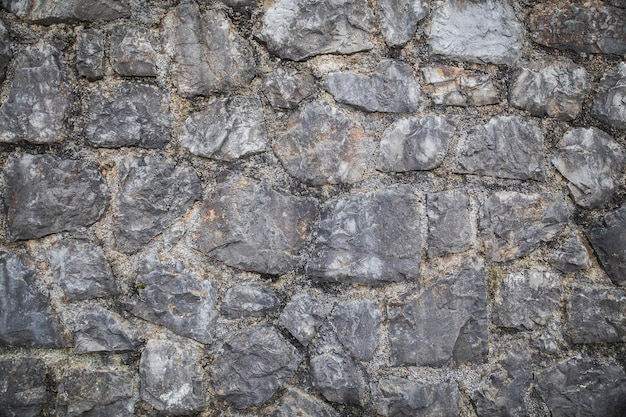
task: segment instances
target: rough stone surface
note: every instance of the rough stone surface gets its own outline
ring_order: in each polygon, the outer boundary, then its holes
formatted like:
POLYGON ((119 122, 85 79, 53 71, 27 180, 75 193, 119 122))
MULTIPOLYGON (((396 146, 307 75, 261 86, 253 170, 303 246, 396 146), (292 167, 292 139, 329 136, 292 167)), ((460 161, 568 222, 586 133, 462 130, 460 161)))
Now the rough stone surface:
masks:
POLYGON ((515 116, 495 116, 487 124, 475 126, 461 136, 460 142, 457 146, 457 164, 453 168, 455 172, 514 179, 543 181, 545 177, 545 167, 543 148, 543 135, 540 129, 528 120, 515 116))
POLYGON ((618 129, 626 129, 626 62, 622 62, 607 72, 601 79, 596 98, 594 102, 592 113, 597 119, 601 120, 618 129))
POLYGON ((363 131, 361 127, 342 111, 318 102, 314 102, 307 105, 300 111, 290 117, 287 130, 276 138, 273 145, 274 152, 289 173, 301 181, 314 185, 348 183, 355 183, 360 181, 374 152, 375 146, 372 139, 363 131))
POLYGON ((327 404, 320 400, 295 387, 286 387, 285 394, 283 394, 278 407, 271 415, 273 417, 290 417, 294 416, 303 417, 339 417, 340 414, 327 404))
POLYGON ((427 200, 427 204, 428 226, 429 230, 428 237, 428 257, 432 258, 447 254, 464 252, 470 248, 472 235, 470 224, 469 202, 469 198, 465 190, 452 190, 429 194, 427 200))
POLYGON ((379 153, 375 169, 385 172, 403 172, 417 170, 430 170, 439 166, 447 154, 449 145, 456 128, 456 120, 448 117, 435 115, 401 119, 395 122, 385 130, 381 139, 379 153))
POLYGON ((293 375, 301 362, 301 358, 296 348, 291 345, 278 333, 270 327, 255 327, 241 332, 226 341, 223 352, 217 359, 212 368, 213 380, 216 396, 225 400, 237 408, 243 408, 264 403, 293 375))
POLYGON ((485 361, 488 351, 487 340, 488 336, 487 297, 485 285, 485 273, 482 260, 472 259, 460 271, 441 277, 415 294, 409 293, 403 294, 396 299, 388 301, 387 314, 389 322, 389 334, 391 361, 394 366, 411 365, 440 367, 452 363, 459 365, 467 363, 481 363, 485 361))
POLYGON ((622 207, 608 214, 593 224, 590 228, 586 230, 586 234, 602 266, 611 280, 615 285, 622 286, 626 286, 626 204, 622 207))
POLYGON ((261 36, 266 43, 270 52, 282 58, 299 61, 315 55, 333 53, 348 54, 371 49, 373 45, 370 40, 370 34, 374 28, 374 17, 372 12, 366 4, 357 0, 339 0, 335 1, 327 0, 316 1, 304 0, 276 0, 265 12, 261 36))
POLYGON ((569 212, 562 198, 547 193, 539 194, 524 194, 513 191, 505 191, 496 193, 483 203, 483 215, 480 220, 479 225, 484 244, 485 253, 492 260, 496 262, 503 262, 525 256, 545 242, 551 241, 557 236, 567 223, 569 212))
POLYGON ((76 68, 79 75, 86 78, 90 81, 95 81, 104 78, 104 66, 105 38, 101 31, 94 29, 87 29, 82 31, 77 35, 76 48, 76 68))
POLYGON ((268 147, 268 138, 262 111, 262 104, 259 98, 255 96, 235 96, 228 99, 219 99, 209 105, 205 109, 190 115, 185 122, 180 140, 180 145, 196 155, 221 160, 232 161, 249 155, 266 151, 268 147))
POLYGON ((579 236, 575 235, 564 241, 555 251, 550 262, 553 267, 564 273, 572 273, 587 268, 591 266, 589 255, 587 250, 579 236))
POLYGON ((379 344, 381 321, 382 315, 375 301, 367 300, 350 301, 339 303, 336 307, 329 321, 331 326, 335 332, 339 341, 351 352, 355 359, 363 361, 371 360, 379 344))
POLYGON ((358 194, 348 199, 339 199, 329 202, 322 210, 317 240, 306 269, 306 274, 318 282, 352 282, 371 285, 382 285, 389 282, 416 280, 419 275, 422 240, 420 229, 421 210, 413 191, 407 187, 399 186, 382 191, 358 194), (403 215, 398 217, 391 214, 398 209, 403 215))
POLYGON ((301 101, 314 93, 315 89, 315 80, 312 75, 306 72, 299 72, 294 70, 279 68, 263 76, 263 93, 269 101, 272 106, 285 109, 291 109, 296 108, 301 101))
POLYGON ((97 165, 92 162, 63 159, 49 155, 34 155, 24 154, 20 157, 10 157, 4 173, 5 184, 4 197, 8 237, 10 241, 39 238, 51 234, 66 231, 73 231, 96 222, 104 212, 108 205, 108 189, 97 165))
POLYGON ((387 417, 415 416, 424 417, 451 416, 459 415, 460 407, 460 393, 456 383, 448 381, 437 383, 424 383, 394 376, 390 376, 377 381, 372 387, 376 411, 381 415, 387 417))
POLYGON ((363 378, 353 360, 347 355, 332 353, 328 352, 311 358, 310 363, 314 385, 328 401, 343 404, 349 404, 362 405, 365 387, 363 378))
POLYGON ((305 346, 314 338, 318 330, 332 309, 332 304, 322 302, 306 294, 301 293, 294 296, 284 308, 279 318, 280 325, 289 331, 299 342, 305 346))
POLYGON ((563 59, 551 61, 540 61, 520 69, 513 79, 509 95, 511 104, 515 107, 527 110, 534 116, 548 116, 563 120, 572 120, 578 117, 582 109, 583 102, 590 89, 587 73, 584 67, 576 65, 570 60, 563 59))
POLYGON ((280 302, 271 288, 266 287, 256 284, 241 284, 230 288, 225 294, 222 300, 221 307, 221 314, 226 317, 231 319, 245 317, 262 317, 277 311, 280 306, 280 302))
POLYGON ((134 253, 159 234, 178 218, 186 213, 201 195, 201 183, 195 171, 190 166, 178 165, 172 160, 162 157, 138 157, 123 159, 118 168, 118 174, 120 186, 120 191, 115 202, 117 213, 113 222, 113 226, 117 247, 124 253, 134 253))
POLYGON ((423 88, 430 96, 434 104, 448 106, 482 106, 500 103, 499 92, 493 82, 492 78, 487 74, 466 70, 458 67, 438 65, 421 68, 421 72, 424 82, 423 88))
POLYGON ((371 112, 408 113, 418 110, 421 100, 420 87, 416 80, 410 65, 400 61, 388 59, 380 62, 372 75, 360 75, 355 72, 332 72, 326 78, 325 87, 335 99, 338 102, 352 105, 360 109, 371 112))
POLYGON ((487 63, 514 65, 520 57, 524 38, 524 27, 517 17, 514 10, 508 1, 490 0, 483 0, 475 2, 468 2, 461 0, 447 0, 433 11, 432 24, 428 41, 434 53, 453 60, 487 63))
POLYGON ((12 55, 12 47, 10 35, 4 23, 0 19, 0 83, 4 80, 6 72, 7 67, 11 59, 12 55))
POLYGON ((131 8, 130 1, 126 0, 66 0, 62 1, 48 0, 2 0, 2 6, 18 16, 33 22, 47 25, 57 23, 70 23, 78 21, 95 22, 104 22, 130 16, 131 8))
POLYGON ((571 343, 579 344, 584 343, 613 343, 626 341, 626 293, 620 289, 601 289, 573 288, 566 302, 566 320, 564 330, 564 334, 571 343))
POLYGON ((31 357, 24 357, 22 358, 0 359, 0 399, 0 403, 3 407, 1 412, 3 417, 35 417, 41 415, 43 407, 46 402, 46 367, 42 359, 31 357))
POLYGON ((414 35, 417 29, 418 23, 428 15, 430 0, 380 0, 378 4, 380 28, 387 44, 392 47, 401 46, 408 42, 414 35))
POLYGON ((157 76, 157 56, 158 58, 156 36, 151 31, 143 27, 137 26, 129 26, 125 25, 116 28, 112 33, 110 37, 110 58, 112 67, 115 72, 123 76, 157 76))

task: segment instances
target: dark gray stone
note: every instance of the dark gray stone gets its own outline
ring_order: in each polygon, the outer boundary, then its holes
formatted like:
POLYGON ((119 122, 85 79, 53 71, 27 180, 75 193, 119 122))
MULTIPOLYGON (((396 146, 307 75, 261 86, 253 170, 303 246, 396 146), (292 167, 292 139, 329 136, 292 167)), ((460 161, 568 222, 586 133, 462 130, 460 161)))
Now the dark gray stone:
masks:
POLYGON ((587 268, 591 266, 589 255, 586 248, 578 235, 574 235, 563 242, 555 251, 550 260, 550 264, 561 272, 568 274, 587 268))
POLYGON ((202 252, 231 266, 241 269, 276 275, 284 274, 300 266, 302 262, 302 253, 312 233, 317 216, 316 199, 286 195, 273 190, 268 186, 243 177, 234 176, 219 184, 205 200, 192 224, 191 245, 202 252))
POLYGON ((553 365, 536 375, 538 391, 550 410, 551 416, 556 417, 574 416, 581 417, 592 417, 596 416, 617 417, 623 416, 626 412, 626 405, 623 400, 626 396, 626 376, 622 367, 613 362, 606 362, 595 359, 577 358, 569 358, 553 365))
POLYGON ((581 113, 583 102, 589 91, 589 86, 587 73, 584 67, 576 65, 569 59, 561 59, 557 60, 536 62, 527 67, 521 68, 513 78, 509 94, 510 102, 514 107, 525 109, 535 116, 548 116, 563 120, 572 120, 578 117, 581 113))
POLYGON ((180 140, 181 146, 188 149, 192 153, 196 155, 219 160, 233 161, 249 155, 266 151, 268 147, 268 137, 262 111, 262 104, 259 98, 255 96, 235 96, 227 99, 219 99, 208 105, 206 109, 191 114, 185 122, 180 140))
POLYGON ((314 385, 328 401, 344 404, 362 405, 364 401, 365 382, 362 376, 353 360, 347 355, 333 353, 329 353, 313 356, 310 361, 310 364, 314 385))
POLYGON ((285 391, 277 407, 271 415, 273 417, 339 417, 339 413, 323 401, 314 397, 299 389, 294 387, 286 387, 285 391))
POLYGON ((428 245, 428 257, 432 258, 443 255, 453 253, 460 253, 469 249, 471 245, 472 234, 470 224, 469 199, 466 191, 462 190, 452 190, 428 194, 427 203, 428 226, 429 230, 428 245))
POLYGON ((121 290, 115 279, 101 247, 85 239, 65 239, 54 244, 47 254, 55 281, 59 283, 69 301, 77 301, 120 294, 121 290))
POLYGON ((524 28, 508 1, 492 0, 485 0, 468 2, 464 0, 447 0, 433 11, 432 24, 428 41, 434 54, 441 55, 449 59, 482 63, 506 64, 512 66, 516 64, 521 55, 524 38, 524 28))
POLYGON ((391 361, 393 365, 444 366, 451 362, 459 366, 467 362, 479 364, 486 360, 488 351, 487 340, 488 336, 487 297, 485 285, 485 273, 482 260, 473 259, 459 271, 437 279, 432 284, 425 286, 418 294, 406 293, 388 302, 387 315, 389 322, 389 333, 391 361))
POLYGON ((64 345, 61 339, 59 321, 50 308, 48 298, 37 289, 35 272, 30 261, 15 253, 11 252, 0 251, 0 345, 38 347, 60 347, 64 345))
POLYGON ((492 315, 493 322, 498 326, 523 330, 533 330, 540 326, 545 326, 549 319, 556 314, 559 306, 562 292, 560 275, 553 273, 530 270, 508 274, 499 284, 496 291, 492 315))
POLYGON ((388 45, 394 47, 401 46, 408 42, 413 36, 417 29, 418 23, 428 15, 430 0, 380 0, 378 3, 380 26, 381 31, 388 45))
POLYGON ((329 320, 331 326, 335 332, 339 341, 348 349, 357 360, 366 361, 371 360, 379 344, 380 330, 382 315, 375 300, 357 300, 343 302, 338 304, 329 320))
POLYGON ((35 417, 40 416, 46 400, 46 368, 44 363, 40 358, 24 357, 14 357, 0 360, 0 403, 2 406, 0 413, 1 417, 35 417))
POLYGON ((33 22, 47 25, 57 23, 70 23, 79 21, 94 22, 104 22, 130 16, 131 9, 129 0, 66 0, 62 1, 52 0, 2 0, 2 4, 6 9, 20 17, 33 22))
POLYGON ((3 22, 0 19, 0 83, 4 80, 6 72, 7 67, 12 57, 12 47, 10 35, 3 22))
POLYGON ((405 186, 396 186, 382 191, 358 194, 348 199, 339 199, 329 202, 322 211, 317 241, 306 269, 307 275, 319 282, 350 282, 371 285, 382 285, 389 282, 406 281, 415 281, 419 275, 422 241, 420 230, 421 211, 413 190, 405 186), (393 215, 402 212, 402 216, 393 215))
POLYGON ((150 30, 144 27, 123 25, 114 29, 110 36, 110 55, 111 65, 114 71, 120 75, 125 76, 157 76, 157 56, 158 58, 156 36, 150 30))
POLYGON ((321 302, 306 294, 300 293, 293 297, 283 310, 279 318, 280 325, 289 331, 299 342, 305 346, 314 338, 318 330, 332 309, 332 304, 321 302))
POLYGON ((537 194, 524 194, 513 191, 503 191, 494 194, 483 203, 483 214, 480 220, 479 225, 484 244, 485 253, 493 262, 503 262, 525 256, 543 244, 555 238, 567 224, 569 211, 562 198, 547 193, 537 194))
POLYGON ((626 129, 626 62, 622 62, 607 72, 600 81, 596 98, 593 105, 592 115, 598 119, 603 121, 616 128, 621 129, 626 129))
POLYGON ((299 61, 315 55, 332 53, 349 54, 370 49, 374 46, 370 41, 370 34, 374 28, 374 17, 372 12, 366 4, 357 0, 339 0, 335 1, 325 0, 313 2, 309 0, 276 0, 265 12, 261 36, 266 43, 270 52, 282 58, 299 61))
POLYGON ((109 198, 108 189, 100 171, 100 167, 94 163, 64 159, 49 155, 33 155, 25 154, 20 157, 11 156, 5 170, 5 187, 4 194, 8 237, 10 241, 33 239, 64 231, 72 231, 91 225, 101 217, 108 205, 109 198))
POLYGON ((372 388, 376 411, 381 415, 387 417, 424 417, 457 416, 460 412, 460 394, 457 384, 449 381, 436 383, 427 383, 412 381, 408 379, 393 376, 389 376, 373 383, 372 388))
POLYGON ((224 4, 236 11, 246 16, 250 16, 254 8, 258 6, 259 0, 221 0, 224 4))
POLYGON ((299 103, 308 96, 312 95, 315 90, 315 81, 312 75, 308 73, 279 67, 275 70, 267 74, 263 78, 263 92, 272 106, 280 108, 289 109, 296 108, 299 103))
POLYGON ((273 147, 274 152, 288 172, 301 181, 315 185, 349 183, 355 183, 360 181, 364 175, 375 148, 373 140, 364 132, 362 128, 345 113, 337 108, 325 105, 319 102, 313 102, 291 116, 288 122, 289 129, 275 139, 273 147))
POLYGON ((409 113, 418 109, 421 101, 420 87, 416 80, 411 66, 401 61, 387 59, 380 62, 372 75, 364 76, 354 72, 332 72, 326 78, 325 87, 335 99, 338 102, 352 105, 360 109, 371 112, 409 113))
POLYGON ((626 286, 626 205, 623 205, 621 208, 605 216, 593 224, 590 228, 586 230, 586 234, 602 266, 611 280, 615 285, 622 286, 626 286))
POLYGON ((77 35, 76 48, 76 67, 79 75, 84 77, 91 81, 102 79, 104 76, 104 55, 105 41, 104 36, 101 31, 94 29, 87 29, 82 31, 77 35))
POLYGON ((216 10, 209 10, 201 14, 193 1, 185 0, 166 15, 162 23, 163 31, 162 35, 164 51, 173 59, 170 74, 180 94, 187 96, 208 95, 214 92, 225 92, 237 87, 247 87, 255 74, 255 63, 250 47, 238 33, 224 13, 216 10))
POLYGON ((113 148, 128 146, 138 146, 148 148, 160 148, 166 145, 170 137, 171 117, 169 113, 169 99, 163 91, 154 85, 130 81, 123 81, 116 85, 111 94, 104 94, 100 91, 93 92, 89 97, 86 112, 86 119, 84 131, 87 140, 91 146, 113 148))
POLYGON ((70 105, 71 88, 67 80, 67 70, 61 58, 61 52, 51 45, 42 42, 25 48, 14 57, 15 73, 12 79, 12 84, 7 97, 0 107, 0 142, 7 142, 11 143, 25 141, 38 144, 58 142, 62 139, 64 122, 70 105))
POLYGON ((118 174, 120 191, 115 202, 117 213, 113 221, 113 229, 117 246, 124 253, 131 254, 141 249, 151 240, 189 210, 194 202, 202 196, 201 182, 193 168, 182 165, 176 165, 174 161, 163 157, 139 157, 123 159, 118 168, 118 174))
POLYGON ((449 146, 456 128, 456 120, 448 117, 435 115, 421 116, 398 120, 386 129, 381 139, 380 150, 376 166, 377 170, 385 172, 403 172, 417 170, 430 170, 439 166, 447 154, 449 146))
POLYGON ((225 294, 222 300, 221 307, 221 314, 231 319, 245 317, 261 317, 266 316, 278 310, 280 306, 280 302, 271 288, 265 287, 258 284, 251 284, 245 284, 237 285, 229 289, 225 294))
POLYGON ((241 409, 262 404, 270 398, 296 371, 302 359, 296 348, 290 344, 276 331, 270 327, 257 327, 240 332, 225 342, 223 353, 218 357, 212 367, 213 381, 216 396, 241 409))
POLYGON ((557 151, 552 159, 552 163, 557 169, 568 181, 568 187, 575 202, 579 205, 586 208, 596 208, 613 195, 619 185, 626 158, 623 148, 606 133, 594 127, 589 128, 575 128, 566 133, 563 139, 563 144, 557 151))
POLYGON ((423 88, 430 96, 434 104, 448 106, 482 106, 500 103, 499 92, 493 83, 491 78, 488 74, 480 73, 452 66, 435 65, 421 68, 421 73, 424 80, 423 88))
POLYGON ((564 334, 569 341, 574 344, 593 343, 615 343, 626 342, 626 292, 620 289, 603 289, 573 288, 566 301, 566 319, 564 329, 564 334))
POLYGON ((540 129, 528 120, 515 116, 495 116, 487 124, 475 126, 463 134, 457 149, 457 162, 453 169, 457 173, 472 174, 514 179, 543 181, 545 177, 544 170, 545 165, 543 149, 543 136, 540 129))

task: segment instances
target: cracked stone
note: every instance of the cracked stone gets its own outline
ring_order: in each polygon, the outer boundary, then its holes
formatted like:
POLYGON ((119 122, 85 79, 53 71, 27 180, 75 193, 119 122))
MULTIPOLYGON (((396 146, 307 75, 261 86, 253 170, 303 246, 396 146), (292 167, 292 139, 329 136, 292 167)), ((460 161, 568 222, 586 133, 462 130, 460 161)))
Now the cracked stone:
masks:
POLYGON ((6 74, 6 70, 9 63, 12 57, 12 45, 10 35, 3 22, 0 19, 0 83, 4 80, 6 74))
POLYGON ((372 388, 374 397, 375 408, 380 415, 387 417, 415 416, 424 417, 453 416, 459 415, 460 409, 460 393, 456 383, 449 381, 434 383, 427 383, 414 381, 404 378, 393 376, 388 376, 376 382, 372 388))
POLYGON ((45 378, 47 371, 44 363, 42 359, 31 357, 12 357, 14 358, 0 359, 0 386, 3 388, 0 391, 0 402, 3 406, 2 413, 2 417, 35 417, 40 416, 47 399, 46 397, 47 391, 45 378))
POLYGON ((335 332, 339 341, 348 349, 357 360, 366 361, 371 360, 379 344, 380 330, 382 315, 375 300, 359 300, 357 301, 349 301, 338 304, 329 320, 331 326, 335 332))
POLYGON ((77 35, 76 48, 76 67, 79 75, 84 77, 91 81, 95 81, 104 78, 104 58, 105 38, 101 31, 93 29, 87 29, 82 31, 77 35))
POLYGON ((452 253, 460 253, 469 249, 471 245, 472 234, 470 224, 469 199, 466 191, 462 190, 452 190, 428 194, 427 203, 427 210, 429 230, 428 235, 428 257, 432 258, 452 253))
POLYGON ((499 92, 489 75, 452 66, 447 66, 437 65, 426 67, 421 69, 421 73, 424 80, 423 88, 430 96, 435 105, 454 106, 482 106, 500 103, 499 92))
POLYGON ((222 315, 230 319, 245 317, 261 317, 266 316, 278 310, 280 306, 280 302, 273 291, 269 288, 256 284, 243 284, 232 287, 228 290, 222 299, 221 310, 222 315))
POLYGON ((365 383, 362 376, 353 360, 348 356, 329 352, 318 355, 311 358, 310 363, 313 380, 315 386, 328 401, 343 404, 347 404, 362 405, 364 400, 365 383))
POLYGON ((311 74, 290 69, 285 69, 281 67, 263 76, 263 92, 272 106, 285 109, 295 109, 301 101, 314 93, 316 87, 314 78, 311 74))
POLYGON ((131 12, 130 1, 126 0, 66 0, 62 1, 54 0, 2 0, 2 4, 6 9, 20 17, 32 22, 47 25, 58 23, 73 23, 78 21, 93 22, 104 22, 122 18, 129 17, 131 12))
POLYGON ((566 319, 564 329, 564 334, 569 341, 574 344, 595 343, 617 343, 626 342, 626 293, 621 289, 600 289, 574 288, 566 300, 566 319))
POLYGON ((283 310, 279 318, 280 325, 289 331, 299 342, 305 346, 314 338, 318 330, 332 309, 332 304, 321 302, 314 298, 301 292, 293 297, 283 310))
POLYGON ((295 416, 302 417, 339 417, 339 413, 331 407, 321 400, 306 393, 306 392, 294 387, 286 387, 285 392, 282 397, 276 410, 270 415, 273 417, 291 417, 295 416))
POLYGON ((622 62, 604 74, 600 82, 597 95, 593 105, 592 114, 594 117, 607 123, 615 128, 622 129, 626 129, 626 62, 622 62))
POLYGON ((429 6, 430 0, 380 0, 378 3, 380 25, 381 31, 387 44, 392 47, 402 46, 408 42, 414 35, 417 29, 419 22, 425 18, 429 13, 429 6))
POLYGON ((137 26, 128 26, 126 25, 115 28, 110 37, 110 59, 113 70, 118 74, 124 76, 143 76, 152 77, 157 76, 157 56, 158 58, 156 36, 151 31, 143 27, 137 26))
POLYGON ((626 204, 620 208, 612 212, 595 222, 591 227, 586 230, 586 234, 602 266, 613 283, 619 286, 626 286, 626 204))
POLYGON ((574 235, 563 242, 555 251, 550 261, 551 265, 563 273, 571 273, 591 267, 591 262, 586 248, 578 235, 574 235))

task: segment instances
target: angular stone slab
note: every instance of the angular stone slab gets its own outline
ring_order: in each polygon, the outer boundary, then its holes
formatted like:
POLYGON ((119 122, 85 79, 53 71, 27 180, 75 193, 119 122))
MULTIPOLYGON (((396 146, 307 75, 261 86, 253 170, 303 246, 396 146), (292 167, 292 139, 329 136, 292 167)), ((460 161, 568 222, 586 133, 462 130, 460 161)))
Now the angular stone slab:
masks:
POLYGON ((563 144, 552 158, 552 163, 557 169, 568 181, 568 187, 572 197, 577 204, 586 208, 595 208, 599 206, 614 194, 620 183, 621 176, 626 160, 626 155, 621 145, 616 142, 606 133, 594 127, 589 128, 576 128, 569 131, 563 136, 563 144))
POLYGON ((302 345, 307 346, 317 333, 318 330, 332 309, 332 304, 321 302, 305 293, 301 293, 294 296, 284 308, 279 318, 280 325, 289 331, 302 345))
POLYGON ((294 416, 303 417, 339 417, 339 413, 323 401, 295 387, 286 387, 285 391, 276 409, 271 415, 273 417, 290 417, 294 416))
POLYGON ((58 23, 71 23, 79 21, 92 22, 104 22, 126 17, 130 16, 131 9, 129 0, 65 0, 61 1, 51 0, 2 0, 2 4, 6 9, 20 17, 35 23, 47 25, 58 23))
POLYGON ((212 367, 213 382, 215 389, 215 395, 240 409, 260 405, 269 399, 296 371, 302 359, 296 348, 287 342, 280 334, 270 327, 256 327, 238 333, 225 342, 223 353, 217 358, 212 367))
POLYGON ((495 116, 487 124, 475 126, 463 135, 457 147, 457 162, 453 168, 454 172, 514 179, 543 181, 545 177, 544 171, 545 167, 543 144, 544 139, 540 129, 528 120, 515 116, 495 116))
POLYGON ((620 289, 607 289, 573 288, 566 302, 566 317, 564 329, 564 334, 569 341, 574 344, 595 343, 617 343, 626 342, 626 292, 620 289))
POLYGON ((266 151, 268 147, 268 137, 262 111, 262 104, 258 96, 236 96, 226 99, 219 99, 209 105, 206 109, 193 113, 186 119, 180 139, 180 145, 196 155, 219 160, 233 161, 246 156, 266 151))
POLYGON ((0 83, 4 80, 6 72, 7 67, 12 57, 12 45, 10 35, 3 22, 0 19, 0 83))
POLYGON ((380 27, 384 38, 387 44, 392 47, 402 46, 410 40, 416 32, 419 22, 427 16, 429 12, 429 0, 380 0, 378 3, 380 27))
POLYGON ((319 102, 312 102, 290 117, 287 131, 277 137, 274 142, 273 148, 274 152, 288 172, 301 181, 314 185, 349 183, 355 183, 361 180, 366 170, 375 148, 373 140, 364 132, 362 128, 345 113, 337 108, 325 105, 319 102))
POLYGON ((430 96, 434 104, 448 106, 482 106, 500 103, 499 92, 489 75, 456 67, 450 66, 437 65, 421 68, 421 72, 424 82, 423 88, 430 96))
POLYGON ((427 198, 427 205, 428 225, 429 229, 428 236, 428 257, 432 258, 443 255, 453 253, 460 253, 469 249, 471 245, 472 234, 470 225, 469 198, 465 190, 452 190, 429 194, 427 198))
POLYGON ((314 280, 322 282, 333 282, 356 283, 370 285, 382 285, 390 282, 407 281, 415 281, 419 275, 421 259, 422 238, 420 232, 420 220, 422 212, 412 189, 403 186, 389 188, 383 191, 357 194, 350 198, 331 201, 322 209, 318 235, 313 252, 306 268, 306 274, 314 280), (402 216, 393 215, 402 212, 402 216))
POLYGON ((374 28, 374 17, 372 12, 366 4, 358 0, 340 0, 336 1, 324 0, 313 2, 306 0, 276 0, 265 12, 261 34, 261 38, 267 43, 267 47, 271 53, 285 59, 300 61, 315 55, 335 53, 342 54, 350 54, 371 49, 373 45, 370 40, 370 34, 374 28))
POLYGON ((382 316, 377 304, 374 300, 347 301, 338 304, 332 314, 329 321, 331 326, 335 332, 339 341, 351 352, 355 359, 363 361, 371 360, 379 344, 381 322, 382 316))
POLYGON ((266 316, 278 310, 280 306, 280 302, 271 288, 262 286, 257 284, 249 283, 234 286, 227 291, 223 297, 220 310, 222 315, 230 319, 245 317, 261 317, 266 316))
POLYGON ((447 0, 433 11, 432 24, 428 41, 434 54, 441 55, 449 59, 482 63, 505 64, 511 66, 515 65, 520 57, 524 39, 524 27, 517 17, 514 10, 507 0, 484 0, 476 2, 468 2, 464 0, 447 0))
POLYGON ((621 208, 605 216, 593 224, 590 228, 586 230, 586 234, 602 266, 605 270, 611 280, 615 285, 622 286, 626 286, 626 205, 623 205, 621 208))
POLYGON ((202 192, 200 180, 193 168, 182 165, 176 165, 174 161, 163 157, 139 157, 123 159, 118 168, 118 174, 120 190, 115 202, 117 213, 113 221, 113 229, 117 246, 120 251, 129 254, 136 252, 190 209, 194 202, 201 197, 202 192))
POLYGON ((604 74, 600 82, 597 95, 593 105, 592 114, 595 118, 601 120, 618 129, 626 129, 626 62, 622 62, 604 74))
POLYGON ((591 262, 586 248, 578 235, 574 235, 562 243, 554 252, 550 261, 551 265, 563 273, 571 273, 591 267, 591 262))
POLYGON ((456 120, 449 117, 434 115, 401 119, 395 122, 385 130, 381 139, 379 153, 376 165, 377 170, 385 172, 403 172, 417 170, 430 170, 439 166, 443 161, 448 151, 449 146, 456 128, 456 120))
POLYGON ((58 142, 62 139, 64 123, 70 104, 71 88, 68 82, 68 75, 59 50, 52 46, 43 42, 26 48, 15 56, 15 73, 12 80, 12 84, 7 97, 0 107, 0 142, 7 142, 11 143, 25 141, 38 144, 58 142))
POLYGON ((494 262, 503 262, 525 256, 544 243, 553 240, 567 224, 569 212, 562 198, 545 193, 541 194, 524 194, 513 191, 505 191, 496 193, 483 203, 483 214, 480 220, 479 225, 486 255, 494 262))
POLYGON ((47 371, 42 359, 30 357, 15 357, 0 360, 0 384, 3 388, 0 392, 0 403, 3 407, 2 411, 4 416, 9 417, 35 417, 40 416, 47 399, 46 397, 47 389, 45 380, 47 371))
POLYGON ((365 382, 354 361, 347 355, 332 353, 325 353, 311 358, 310 364, 314 385, 328 401, 343 404, 363 405, 364 400, 365 382))
POLYGON ((418 416, 423 417, 456 416, 460 414, 460 394, 457 384, 449 381, 436 383, 424 383, 393 376, 389 376, 375 382, 372 387, 376 411, 381 415, 386 417, 399 416, 418 416))
POLYGON ((101 31, 93 29, 87 29, 82 31, 77 35, 76 46, 76 67, 79 75, 84 77, 91 81, 95 81, 104 78, 104 60, 105 38, 101 31))
POLYGON ((280 67, 275 70, 267 74, 263 78, 263 93, 269 101, 272 106, 287 109, 294 109, 305 98, 311 95, 315 90, 315 80, 311 74, 294 70, 286 69, 280 67))
POLYGON ((5 180, 4 200, 5 198, 7 232, 10 241, 34 239, 58 232, 71 231, 91 225, 101 217, 108 205, 109 195, 105 181, 101 174, 99 166, 92 162, 63 159, 49 155, 33 155, 25 154, 20 157, 11 156, 4 172, 5 180))
POLYGON ((139 26, 130 26, 126 25, 115 28, 110 36, 110 59, 113 70, 118 74, 124 76, 143 76, 152 77, 157 76, 157 59, 158 57, 156 35, 152 33, 149 29, 139 26))

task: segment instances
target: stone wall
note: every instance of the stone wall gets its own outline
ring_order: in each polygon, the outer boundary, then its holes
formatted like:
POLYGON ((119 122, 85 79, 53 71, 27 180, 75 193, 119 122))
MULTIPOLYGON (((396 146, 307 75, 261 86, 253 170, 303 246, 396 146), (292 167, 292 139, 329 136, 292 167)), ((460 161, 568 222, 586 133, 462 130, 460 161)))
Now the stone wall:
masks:
POLYGON ((624 172, 626 137, 626 9, 625 0, 221 0, 2 0, 0 15, 0 155, 3 204, 0 262, 0 416, 542 416, 619 416, 626 415, 626 192, 624 172))

